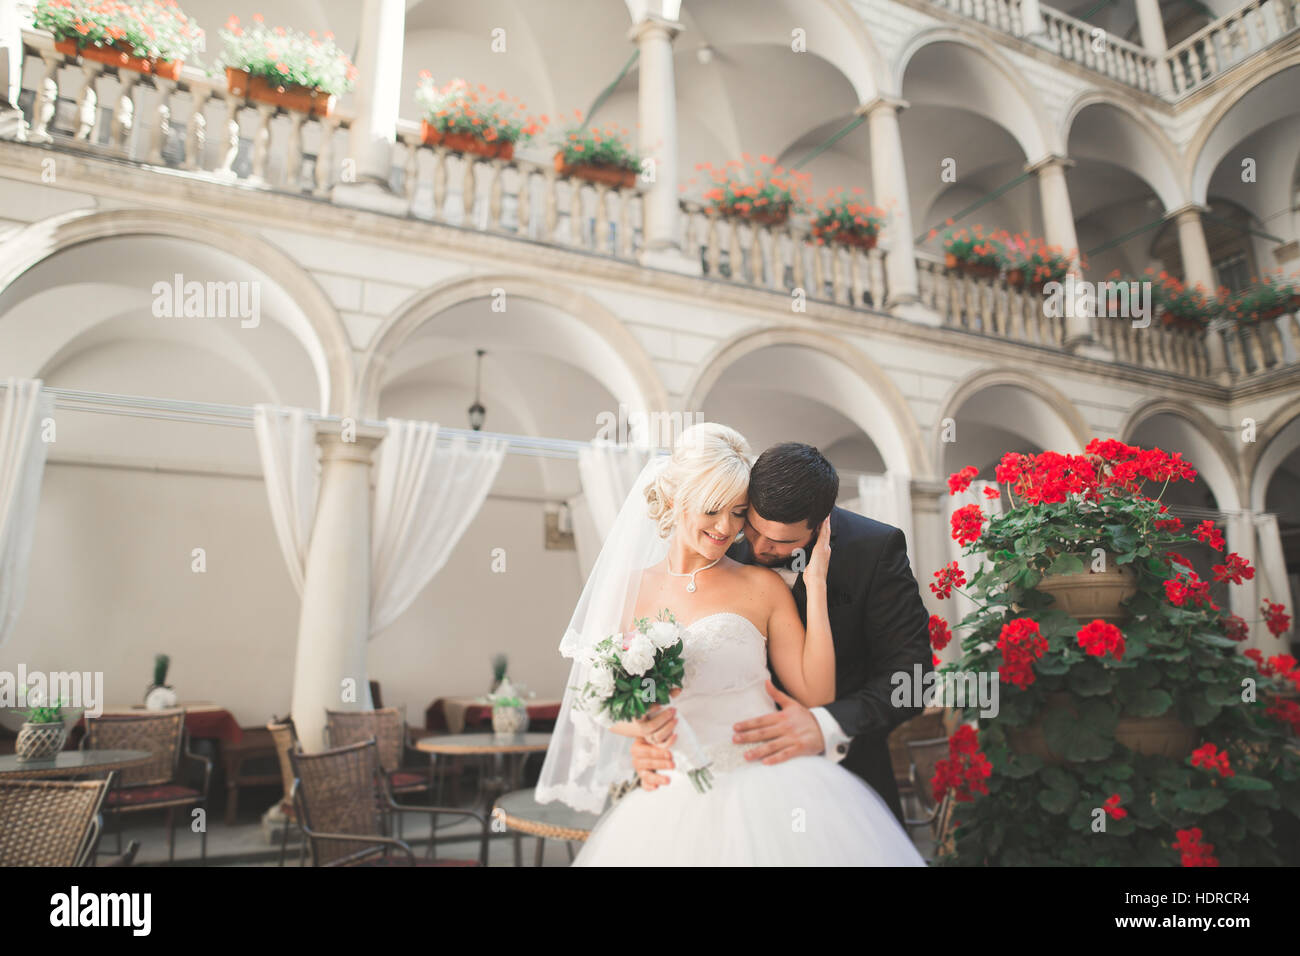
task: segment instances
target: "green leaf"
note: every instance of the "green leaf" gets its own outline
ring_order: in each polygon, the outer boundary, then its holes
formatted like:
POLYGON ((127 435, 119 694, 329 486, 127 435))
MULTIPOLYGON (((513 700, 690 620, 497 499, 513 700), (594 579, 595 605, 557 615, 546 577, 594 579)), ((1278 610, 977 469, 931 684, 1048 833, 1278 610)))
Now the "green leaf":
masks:
POLYGON ((1090 701, 1079 704, 1080 715, 1076 717, 1067 709, 1054 710, 1048 714, 1043 725, 1044 733, 1051 750, 1069 761, 1103 760, 1110 755, 1114 747, 1113 737, 1115 721, 1112 711, 1108 727, 1097 711, 1087 711, 1090 701))
POLYGON ((1085 565, 1078 555, 1070 554, 1060 554, 1048 567, 1048 573, 1055 575, 1069 575, 1082 573, 1085 565))
POLYGON ((1221 808, 1228 803, 1228 796, 1219 789, 1207 789, 1203 790, 1186 790, 1176 793, 1174 797, 1175 804, 1181 809, 1200 814, 1209 813, 1221 808))
POLYGON ((1225 780, 1225 786, 1230 789, 1255 791, 1272 790, 1272 784, 1263 779, 1246 775, 1236 775, 1225 780))
POLYGON ((1167 691, 1149 688, 1140 690, 1130 694, 1122 694, 1118 695, 1127 715, 1135 717, 1154 717, 1166 713, 1173 704, 1173 698, 1167 691))

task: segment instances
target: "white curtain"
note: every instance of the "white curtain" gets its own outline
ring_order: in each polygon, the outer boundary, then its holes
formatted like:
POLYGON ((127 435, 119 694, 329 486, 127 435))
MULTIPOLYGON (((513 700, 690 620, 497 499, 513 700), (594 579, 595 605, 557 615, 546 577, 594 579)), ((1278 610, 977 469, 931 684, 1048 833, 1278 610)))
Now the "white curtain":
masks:
POLYGON ((377 453, 372 531, 371 598, 371 637, 395 621, 443 566, 482 505, 504 460, 507 442, 484 437, 471 445, 462 436, 438 446, 438 426, 434 423, 388 419, 388 432, 377 453))
POLYGON ((315 428, 304 409, 256 405, 254 417, 255 431, 274 528, 296 590, 301 596, 304 586, 305 565, 315 514, 319 485, 319 467, 315 428))
MULTIPOLYGON (((965 573, 967 584, 972 580, 975 573, 988 559, 982 554, 963 556, 962 551, 966 548, 951 537, 951 515, 961 508, 971 504, 978 504, 988 520, 1002 513, 1002 498, 986 498, 983 493, 984 489, 990 487, 998 489, 997 483, 984 480, 974 480, 966 491, 950 496, 944 515, 944 531, 947 536, 950 550, 950 560, 956 560, 960 569, 965 573)), ((950 622, 955 624, 976 608, 975 603, 955 592, 951 598, 953 611, 950 622)))
POLYGON ((3 405, 0 409, 0 646, 4 645, 13 630, 22 607, 47 448, 41 432, 43 420, 53 416, 53 398, 43 390, 41 381, 9 378, 6 383, 3 405))
POLYGON ((651 454, 646 448, 602 442, 594 442, 579 450, 578 463, 582 492, 568 502, 573 520, 576 549, 583 581, 589 575, 602 545, 636 479, 651 454))
POLYGON ((863 515, 899 528, 905 535, 909 561, 915 573, 917 569, 910 492, 910 474, 888 471, 882 475, 859 475, 858 480, 858 497, 856 502, 850 502, 851 509, 863 515))
MULTIPOLYGON (((1258 593, 1261 605, 1263 598, 1286 605, 1294 618, 1296 610, 1293 606, 1282 543, 1276 514, 1256 514, 1254 521, 1258 537, 1257 564, 1258 593)), ((1257 608, 1252 616, 1258 616, 1257 608)))

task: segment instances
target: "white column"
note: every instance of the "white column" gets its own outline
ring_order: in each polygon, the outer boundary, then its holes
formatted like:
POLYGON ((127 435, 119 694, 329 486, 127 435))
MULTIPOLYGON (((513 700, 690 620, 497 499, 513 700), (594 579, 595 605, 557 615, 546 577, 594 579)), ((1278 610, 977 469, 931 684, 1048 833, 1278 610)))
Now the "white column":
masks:
MULTIPOLYGON (((1276 515, 1268 513, 1252 515, 1257 536, 1256 567, 1256 605, 1255 614, 1259 614, 1263 598, 1285 605, 1292 616, 1292 631, 1295 626, 1296 610, 1291 596, 1285 556, 1276 515)), ((1288 633, 1275 637, 1261 624, 1255 629, 1259 645, 1266 656, 1287 653, 1288 633)))
POLYGON ((1159 8, 1159 0, 1136 0, 1136 11, 1141 42, 1143 47, 1156 58, 1158 65, 1157 69, 1159 88, 1162 93, 1172 90, 1172 80, 1166 56, 1168 48, 1162 15, 1159 8))
POLYGON ((25 139, 26 127, 17 103, 21 92, 22 68, 22 29, 26 25, 16 4, 0 2, 0 139, 25 139))
POLYGON ((363 0, 357 59, 358 78, 353 101, 354 113, 350 130, 349 163, 344 167, 333 197, 340 204, 404 215, 408 206, 404 198, 396 195, 389 189, 389 183, 400 103, 406 0, 363 0))
POLYGON ((632 27, 629 37, 638 46, 638 109, 641 132, 639 145, 642 156, 653 159, 654 182, 643 185, 644 237, 641 259, 644 264, 697 275, 701 270, 700 263, 683 254, 678 236, 680 216, 678 188, 678 146, 673 41, 682 28, 680 22, 663 18, 654 13, 648 13, 632 27))
POLYGON ((1044 47, 1055 48, 1058 44, 1052 44, 1048 37, 1038 0, 1020 0, 1020 13, 1021 27, 1024 38, 1044 47))
MULTIPOLYGON (((1071 271, 1077 279, 1082 279, 1079 247, 1070 197, 1065 176, 1066 168, 1075 164, 1071 159, 1055 154, 1051 154, 1026 166, 1026 171, 1034 173, 1038 182, 1045 234, 1044 238, 1048 245, 1061 247, 1062 252, 1076 256, 1071 271)), ((1071 308, 1066 320, 1065 346, 1069 351, 1100 357, 1107 357, 1097 344, 1097 338, 1094 327, 1095 316, 1078 314, 1071 308)))
POLYGON ((1175 218, 1185 281, 1190 285, 1201 284, 1211 294, 1215 288, 1212 264, 1203 228, 1201 217, 1206 208, 1191 202, 1168 213, 1165 218, 1175 218))
POLYGON ((321 435, 322 467, 319 501, 306 563, 291 708, 298 735, 307 753, 322 750, 326 710, 367 709, 371 707, 366 667, 370 604, 371 518, 370 484, 371 454, 379 439, 360 438, 351 443, 333 435, 321 435), (355 691, 355 701, 345 698, 349 687, 355 691))
POLYGON ((912 222, 903 151, 897 114, 909 104, 895 97, 880 96, 858 108, 857 114, 867 116, 869 127, 873 199, 875 204, 886 211, 888 218, 883 232, 887 242, 885 261, 887 293, 885 305, 890 311, 912 320, 935 325, 939 324, 938 316, 920 306, 912 222))
MULTIPOLYGON (((1215 555, 1215 563, 1220 563, 1228 552, 1235 552, 1256 567, 1258 563, 1257 538, 1254 516, 1251 512, 1243 511, 1228 515, 1226 523, 1226 549, 1223 555, 1215 555)), ((1243 581, 1242 585, 1228 584, 1229 607, 1231 612, 1248 621, 1260 618, 1258 591, 1259 574, 1258 569, 1254 579, 1243 581)), ((1274 644, 1261 623, 1250 627, 1249 646, 1267 650, 1265 639, 1274 644)))

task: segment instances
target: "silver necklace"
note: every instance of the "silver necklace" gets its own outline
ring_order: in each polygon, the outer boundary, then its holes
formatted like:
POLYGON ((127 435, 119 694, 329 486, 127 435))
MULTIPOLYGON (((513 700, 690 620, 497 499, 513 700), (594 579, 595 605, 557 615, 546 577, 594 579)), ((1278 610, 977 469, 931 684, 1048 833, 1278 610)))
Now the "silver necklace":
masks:
POLYGON ((686 577, 690 579, 686 589, 689 592, 695 592, 697 588, 695 581, 695 575, 714 566, 722 559, 724 555, 709 564, 697 569, 692 572, 672 572, 670 563, 666 563, 667 571, 671 576, 686 577))

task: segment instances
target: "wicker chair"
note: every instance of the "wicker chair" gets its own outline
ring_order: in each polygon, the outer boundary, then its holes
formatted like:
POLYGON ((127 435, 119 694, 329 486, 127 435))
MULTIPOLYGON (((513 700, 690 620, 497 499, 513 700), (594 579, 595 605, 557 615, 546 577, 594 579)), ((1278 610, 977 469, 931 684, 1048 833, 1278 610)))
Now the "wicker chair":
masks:
POLYGON ((37 866, 80 867, 87 863, 100 832, 99 810, 111 780, 111 773, 108 779, 88 781, 29 780, 0 780, 0 867, 37 866))
POLYGON ((282 827, 280 865, 284 865, 287 853, 288 835, 290 826, 301 827, 293 797, 294 771, 289 755, 293 751, 301 752, 301 747, 290 715, 280 720, 273 719, 267 726, 275 746, 279 762, 283 784, 283 794, 279 808, 285 819, 282 827))
MULTIPOLYGON (((154 757, 149 763, 121 771, 120 785, 111 789, 105 799, 107 813, 117 824, 117 852, 122 853, 122 814, 159 809, 166 809, 169 861, 174 861, 175 813, 177 808, 196 807, 206 810, 211 772, 211 761, 189 752, 184 725, 185 711, 180 708, 159 711, 105 714, 97 718, 86 717, 86 732, 80 744, 82 749, 132 749, 149 751, 154 757), (192 788, 181 782, 181 760, 199 765, 203 771, 201 789, 192 788)), ((201 830, 201 861, 206 861, 207 826, 201 830)))
POLYGON ((906 827, 924 826, 929 828, 936 856, 942 855, 951 850, 949 830, 953 806, 952 792, 947 793, 940 802, 935 803, 931 783, 933 779, 937 762, 949 755, 949 739, 945 736, 930 739, 910 740, 906 742, 911 758, 911 773, 912 791, 922 810, 922 817, 904 819, 906 827))
POLYGON ((433 764, 425 754, 419 754, 428 767, 422 772, 403 768, 408 748, 408 735, 405 721, 399 708, 385 708, 371 711, 326 711, 325 747, 339 747, 372 739, 377 741, 379 758, 394 794, 399 796, 419 792, 433 794, 433 764))
POLYGON ((353 865, 478 866, 487 864, 488 832, 486 820, 477 812, 454 808, 401 805, 393 800, 387 777, 379 762, 376 741, 371 739, 311 755, 292 750, 288 755, 295 774, 293 793, 300 823, 311 846, 313 866, 346 866, 353 865), (461 815, 478 821, 480 830, 478 859, 435 859, 433 839, 429 845, 429 859, 417 861, 410 845, 391 835, 391 816, 407 812, 461 815))

